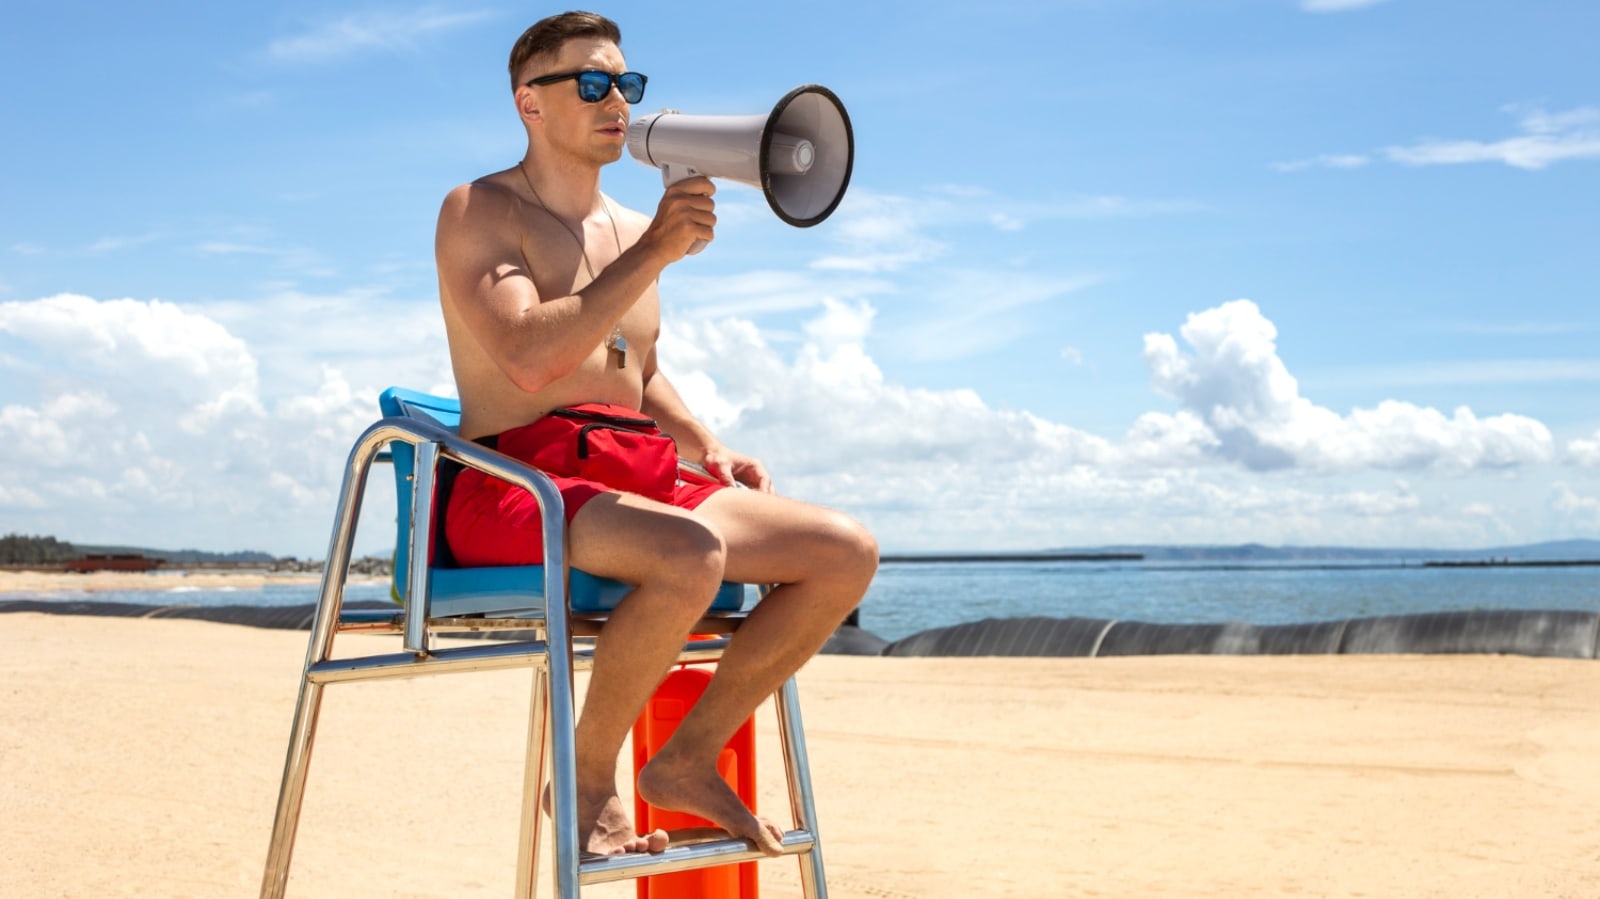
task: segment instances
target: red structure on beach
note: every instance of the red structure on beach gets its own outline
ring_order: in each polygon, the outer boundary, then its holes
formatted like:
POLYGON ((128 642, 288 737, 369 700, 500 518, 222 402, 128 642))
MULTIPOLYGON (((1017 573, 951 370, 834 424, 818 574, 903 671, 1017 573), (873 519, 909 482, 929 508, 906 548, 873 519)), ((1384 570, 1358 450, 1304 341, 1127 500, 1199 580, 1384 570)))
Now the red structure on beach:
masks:
POLYGON ((82 558, 70 560, 63 563, 67 570, 82 573, 105 570, 118 571, 150 571, 164 564, 164 559, 146 557, 141 554, 89 554, 82 558))

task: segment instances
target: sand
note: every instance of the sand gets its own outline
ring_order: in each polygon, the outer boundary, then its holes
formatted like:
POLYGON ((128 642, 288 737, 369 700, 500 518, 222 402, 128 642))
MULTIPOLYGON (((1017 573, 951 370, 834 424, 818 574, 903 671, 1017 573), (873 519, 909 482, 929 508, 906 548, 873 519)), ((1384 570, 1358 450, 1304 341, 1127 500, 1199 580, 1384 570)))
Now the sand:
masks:
MULTIPOLYGON (((1600 895, 1600 669, 1596 662, 1484 656, 1161 657, 1109 659, 905 659, 818 657, 800 676, 831 896, 848 897, 1591 897, 1600 895)), ((306 634, 191 621, 78 618, 0 614, 0 895, 8 897, 249 897, 258 890, 306 634)), ((330 688, 289 890, 292 897, 503 897, 511 892, 526 673, 500 672, 330 688)), ((758 715, 763 809, 783 810, 771 710, 758 715)), ((797 865, 788 859, 763 864, 763 896, 798 896, 797 865)), ((591 888, 589 896, 632 897, 631 884, 591 888)))

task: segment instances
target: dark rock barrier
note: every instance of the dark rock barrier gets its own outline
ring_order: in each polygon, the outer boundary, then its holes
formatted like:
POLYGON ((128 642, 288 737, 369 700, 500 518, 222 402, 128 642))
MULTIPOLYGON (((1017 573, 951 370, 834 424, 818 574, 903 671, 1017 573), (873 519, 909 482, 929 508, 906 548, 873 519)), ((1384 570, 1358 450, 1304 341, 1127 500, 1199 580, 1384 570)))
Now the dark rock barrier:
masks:
MULTIPOLYGON (((1135 621, 1042 617, 990 619, 927 630, 890 642, 850 623, 839 628, 822 651, 829 654, 914 657, 1104 657, 1173 654, 1277 655, 1312 654, 1498 654, 1591 659, 1600 658, 1600 613, 1572 611, 1477 610, 1377 617, 1283 625, 1219 624, 1159 624, 1135 621)), ((0 600, 0 612, 31 612, 93 616, 192 619, 277 629, 309 630, 314 605, 280 607, 149 605, 90 601, 0 600)), ((396 608, 391 602, 365 601, 348 603, 346 608, 396 608)))
POLYGON ((1482 610, 1390 616, 1272 626, 1241 624, 1159 624, 1120 620, 1031 618, 989 619, 921 632, 889 644, 881 654, 888 656, 1057 656, 1094 657, 1174 654, 1280 655, 1285 654, 1379 654, 1480 653, 1592 659, 1600 657, 1600 613, 1573 611, 1482 610))

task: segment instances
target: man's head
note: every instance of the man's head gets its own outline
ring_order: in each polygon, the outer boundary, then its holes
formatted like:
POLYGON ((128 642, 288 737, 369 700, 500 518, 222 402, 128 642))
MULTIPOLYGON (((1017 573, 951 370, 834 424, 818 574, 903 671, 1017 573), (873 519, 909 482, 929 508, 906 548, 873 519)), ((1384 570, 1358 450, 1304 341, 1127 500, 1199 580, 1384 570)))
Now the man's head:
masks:
POLYGON ((508 65, 512 91, 516 90, 538 71, 536 67, 554 60, 568 41, 579 39, 608 42, 620 46, 621 36, 619 27, 608 18, 592 12, 572 11, 541 20, 526 30, 513 46, 508 65))
POLYGON ((621 34, 615 23, 594 13, 570 12, 537 22, 514 45, 509 64, 516 106, 529 135, 530 147, 553 159, 563 156, 601 165, 620 159, 625 145, 630 103, 642 99, 645 78, 627 71, 618 42, 621 34))

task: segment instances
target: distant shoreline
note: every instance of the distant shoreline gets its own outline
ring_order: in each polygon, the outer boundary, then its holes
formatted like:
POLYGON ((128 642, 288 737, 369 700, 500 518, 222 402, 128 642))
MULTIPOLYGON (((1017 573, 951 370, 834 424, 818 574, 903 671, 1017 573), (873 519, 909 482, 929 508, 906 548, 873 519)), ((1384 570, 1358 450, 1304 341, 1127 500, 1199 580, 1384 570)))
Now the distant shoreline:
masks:
POLYGON ((1461 560, 1429 561, 1422 563, 1422 567, 1435 568, 1476 568, 1499 567, 1563 567, 1600 566, 1600 559, 1564 560, 1491 560, 1461 560))
POLYGON ((884 554, 880 555, 880 562, 1026 562, 1049 561, 1087 562, 1102 561, 1142 561, 1146 557, 1141 553, 1064 553, 1038 552, 1034 553, 998 553, 884 554))

